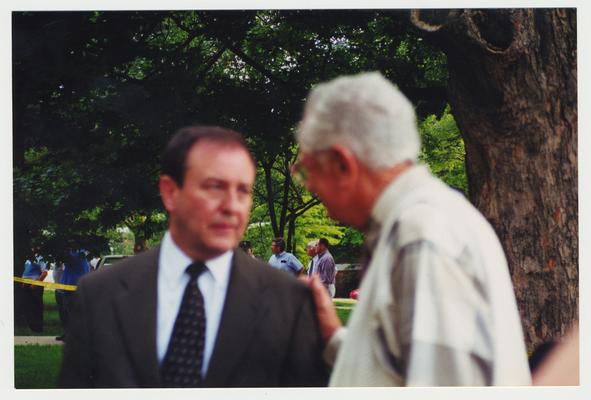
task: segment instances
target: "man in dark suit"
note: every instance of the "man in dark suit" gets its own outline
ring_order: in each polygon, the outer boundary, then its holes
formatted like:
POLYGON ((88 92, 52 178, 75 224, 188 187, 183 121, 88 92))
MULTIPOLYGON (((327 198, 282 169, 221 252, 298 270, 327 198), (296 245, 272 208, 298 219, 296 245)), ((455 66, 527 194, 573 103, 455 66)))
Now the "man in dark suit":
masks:
POLYGON ((59 379, 59 387, 187 387, 324 386, 328 377, 321 356, 323 351, 311 293, 307 287, 291 276, 270 268, 261 268, 260 262, 248 256, 236 247, 246 228, 252 203, 252 189, 255 178, 255 165, 239 133, 216 127, 191 126, 180 130, 171 140, 163 154, 159 188, 163 203, 169 215, 169 227, 159 247, 120 262, 112 268, 87 275, 79 283, 64 350, 64 357, 59 379))

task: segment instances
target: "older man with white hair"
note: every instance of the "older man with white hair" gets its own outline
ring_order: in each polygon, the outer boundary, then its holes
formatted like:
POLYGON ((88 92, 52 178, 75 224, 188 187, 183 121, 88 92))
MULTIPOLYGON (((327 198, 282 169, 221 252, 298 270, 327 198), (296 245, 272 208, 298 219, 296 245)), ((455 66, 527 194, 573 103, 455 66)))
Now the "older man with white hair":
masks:
POLYGON ((318 258, 317 253, 318 255, 318 251, 317 247, 318 243, 318 239, 313 240, 309 241, 306 247, 306 251, 307 255, 311 257, 311 258, 307 266, 306 273, 309 277, 310 276, 314 273, 314 268, 316 265, 318 258))
POLYGON ((379 73, 365 73, 354 76, 342 77, 320 85, 311 91, 297 135, 300 148, 299 159, 291 170, 326 206, 330 216, 365 233, 364 270, 359 299, 346 328, 342 327, 326 291, 317 278, 309 279, 315 295, 323 337, 326 342, 325 359, 333 365, 330 386, 349 386, 527 385, 531 383, 523 334, 507 263, 500 243, 492 227, 462 194, 448 187, 417 162, 420 144, 413 107, 403 94, 379 73))

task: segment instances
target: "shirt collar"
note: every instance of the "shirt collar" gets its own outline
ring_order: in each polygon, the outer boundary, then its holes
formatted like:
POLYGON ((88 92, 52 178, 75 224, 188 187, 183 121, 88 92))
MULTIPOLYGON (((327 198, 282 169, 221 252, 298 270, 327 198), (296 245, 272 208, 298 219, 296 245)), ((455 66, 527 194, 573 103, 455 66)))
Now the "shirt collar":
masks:
POLYGON ((411 192, 413 188, 422 185, 425 181, 430 179, 431 175, 427 167, 415 164, 403 172, 382 191, 372 209, 370 217, 370 221, 365 237, 365 245, 371 252, 377 243, 381 227, 381 222, 386 221, 391 209, 401 202, 405 195, 411 192))
POLYGON ((401 173, 398 177, 385 188, 372 208, 370 226, 386 219, 393 206, 399 203, 405 195, 414 188, 423 184, 425 180, 430 178, 431 175, 428 169, 422 165, 414 165, 401 173))
MULTIPOLYGON (((184 278, 186 269, 193 261, 190 257, 183 252, 176 244, 172 238, 168 230, 164 236, 161 244, 160 259, 161 272, 166 281, 174 282, 184 278)), ((231 268, 233 254, 233 250, 229 250, 220 256, 204 261, 216 283, 222 283, 228 280, 231 268)))

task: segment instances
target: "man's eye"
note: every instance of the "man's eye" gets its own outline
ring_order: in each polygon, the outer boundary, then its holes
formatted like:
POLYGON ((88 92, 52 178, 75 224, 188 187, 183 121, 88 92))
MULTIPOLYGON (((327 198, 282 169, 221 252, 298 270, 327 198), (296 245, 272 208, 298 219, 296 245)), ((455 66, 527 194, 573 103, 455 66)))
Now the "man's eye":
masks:
POLYGON ((206 189, 216 190, 223 189, 224 185, 220 183, 214 182, 213 183, 209 183, 205 185, 206 189))

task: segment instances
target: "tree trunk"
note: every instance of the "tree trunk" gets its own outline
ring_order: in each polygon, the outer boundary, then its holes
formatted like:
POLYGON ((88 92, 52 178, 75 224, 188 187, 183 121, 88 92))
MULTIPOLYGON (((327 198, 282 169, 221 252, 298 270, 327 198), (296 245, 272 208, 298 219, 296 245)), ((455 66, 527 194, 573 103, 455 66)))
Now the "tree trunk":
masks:
POLYGON ((134 242, 134 254, 137 254, 142 252, 148 249, 147 242, 147 241, 145 237, 137 237, 136 235, 134 242))
POLYGON ((296 249, 295 240, 295 221, 297 217, 296 215, 292 214, 291 213, 288 219, 288 233, 286 243, 286 247, 287 251, 295 254, 296 249))
POLYGON ((265 199, 268 207, 271 225, 274 237, 278 237, 282 235, 282 230, 279 229, 279 225, 277 221, 277 217, 275 212, 275 208, 274 204, 275 200, 275 193, 273 185, 272 174, 272 163, 263 163, 262 166, 264 172, 265 180, 265 187, 267 195, 265 199))
POLYGON ((449 82, 448 90, 452 110, 465 141, 467 170, 471 200, 492 224, 500 238, 507 256, 529 351, 541 343, 563 335, 578 317, 578 235, 576 9, 521 9, 516 10, 470 10, 448 15, 448 20, 433 29, 441 32, 440 40, 448 56, 449 82))
POLYGON ((148 249, 147 241, 149 228, 148 226, 149 222, 145 216, 135 214, 137 215, 129 216, 125 223, 126 225, 134 235, 134 245, 133 250, 134 254, 138 254, 148 249))

